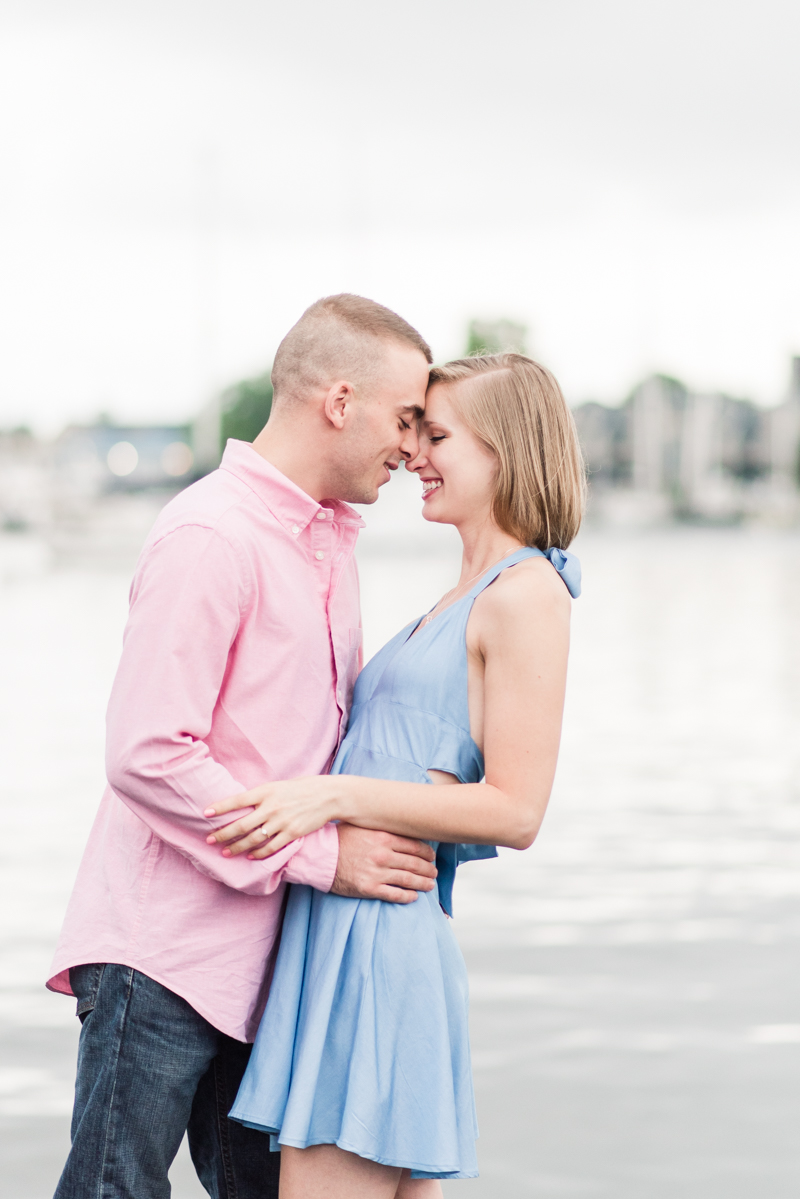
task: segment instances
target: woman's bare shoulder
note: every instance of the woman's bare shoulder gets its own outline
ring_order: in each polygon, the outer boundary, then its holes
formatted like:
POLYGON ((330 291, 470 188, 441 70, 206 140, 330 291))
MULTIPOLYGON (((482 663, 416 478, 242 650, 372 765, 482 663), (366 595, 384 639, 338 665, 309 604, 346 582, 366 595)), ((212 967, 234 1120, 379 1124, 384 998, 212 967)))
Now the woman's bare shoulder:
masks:
POLYGON ((468 641, 473 652, 482 650, 486 652, 492 645, 503 646, 509 637, 516 643, 523 633, 545 633, 548 628, 553 633, 560 629, 567 633, 570 621, 572 600, 565 585, 549 561, 539 557, 526 560, 505 571, 476 598, 468 629, 468 641))
POLYGON ((493 585, 485 589, 478 599, 485 599, 484 610, 508 617, 517 613, 530 617, 531 607, 548 609, 569 613, 571 609, 571 597, 562 579, 547 558, 536 557, 527 559, 502 572, 493 585))

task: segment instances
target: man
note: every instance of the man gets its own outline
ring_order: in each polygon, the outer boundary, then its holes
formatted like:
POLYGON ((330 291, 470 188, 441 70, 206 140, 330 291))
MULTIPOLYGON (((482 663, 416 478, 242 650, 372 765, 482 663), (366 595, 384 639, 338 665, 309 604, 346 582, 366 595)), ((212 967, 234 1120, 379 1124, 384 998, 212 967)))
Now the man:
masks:
POLYGON ((347 826, 327 826, 266 860, 227 859, 204 841, 213 823, 202 815, 208 805, 268 780, 326 771, 344 732, 352 688, 360 663, 360 612, 353 550, 361 520, 345 501, 372 503, 393 469, 417 454, 416 418, 424 404, 431 352, 419 334, 398 315, 367 299, 341 294, 314 303, 281 343, 273 368, 274 402, 271 420, 253 444, 229 442, 220 469, 181 493, 161 513, 143 549, 132 584, 130 614, 108 712, 106 791, 81 865, 48 986, 76 997, 82 1025, 70 1151, 56 1199, 161 1199, 169 1195, 168 1171, 186 1129, 198 1176, 214 1199, 267 1199, 277 1195, 278 1154, 269 1154, 269 1138, 227 1120, 264 1006, 287 881, 341 894, 409 903, 434 886, 433 852, 425 843, 347 826))

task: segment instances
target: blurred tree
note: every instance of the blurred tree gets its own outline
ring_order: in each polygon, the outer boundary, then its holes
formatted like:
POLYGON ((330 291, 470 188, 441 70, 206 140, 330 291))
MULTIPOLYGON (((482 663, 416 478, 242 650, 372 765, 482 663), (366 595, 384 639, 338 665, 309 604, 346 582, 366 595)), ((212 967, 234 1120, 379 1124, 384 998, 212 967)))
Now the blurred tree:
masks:
POLYGON ((508 320, 489 321, 473 320, 469 326, 467 351, 468 355, 481 354, 492 354, 506 352, 527 353, 526 342, 528 330, 525 326, 508 320))
POLYGON ((270 415, 273 393, 269 371, 255 378, 241 381, 226 390, 221 397, 220 428, 220 449, 223 449, 229 437, 251 443, 265 425, 270 415))

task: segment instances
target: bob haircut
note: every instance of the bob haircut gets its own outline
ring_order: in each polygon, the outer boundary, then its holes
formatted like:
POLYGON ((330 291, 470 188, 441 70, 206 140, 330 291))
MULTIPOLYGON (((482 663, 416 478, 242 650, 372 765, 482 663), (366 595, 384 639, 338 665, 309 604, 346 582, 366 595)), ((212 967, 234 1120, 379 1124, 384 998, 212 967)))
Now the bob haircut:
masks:
POLYGON ((498 526, 523 544, 545 551, 554 546, 565 550, 577 534, 584 511, 586 487, 584 463, 574 420, 555 377, 545 368, 529 358, 514 352, 463 358, 431 369, 429 385, 446 384, 450 403, 476 438, 497 457, 498 469, 491 514, 498 526))

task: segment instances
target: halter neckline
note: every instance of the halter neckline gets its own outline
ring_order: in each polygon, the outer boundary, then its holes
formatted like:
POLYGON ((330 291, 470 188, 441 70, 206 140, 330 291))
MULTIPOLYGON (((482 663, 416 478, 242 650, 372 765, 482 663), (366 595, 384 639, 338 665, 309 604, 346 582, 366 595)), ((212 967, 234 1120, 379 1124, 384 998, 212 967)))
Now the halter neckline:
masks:
MULTIPOLYGON (((543 552, 533 547, 519 547, 521 548, 505 556, 497 561, 484 572, 470 590, 443 609, 436 618, 438 622, 450 611, 454 610, 466 600, 470 599, 474 600, 502 571, 531 557, 546 556, 543 552)), ((425 623, 427 617, 434 608, 421 616, 413 625, 406 640, 410 640, 419 631, 423 628, 435 627, 432 621, 425 623)))

